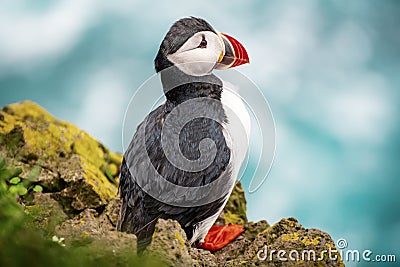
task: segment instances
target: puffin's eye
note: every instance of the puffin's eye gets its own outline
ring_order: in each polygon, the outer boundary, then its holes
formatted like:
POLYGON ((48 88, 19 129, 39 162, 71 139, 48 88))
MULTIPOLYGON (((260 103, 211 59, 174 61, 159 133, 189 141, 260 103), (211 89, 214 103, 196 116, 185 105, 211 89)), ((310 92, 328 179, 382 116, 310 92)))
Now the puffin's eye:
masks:
POLYGON ((207 46, 207 42, 204 36, 203 36, 202 40, 199 45, 198 48, 206 48, 207 46))

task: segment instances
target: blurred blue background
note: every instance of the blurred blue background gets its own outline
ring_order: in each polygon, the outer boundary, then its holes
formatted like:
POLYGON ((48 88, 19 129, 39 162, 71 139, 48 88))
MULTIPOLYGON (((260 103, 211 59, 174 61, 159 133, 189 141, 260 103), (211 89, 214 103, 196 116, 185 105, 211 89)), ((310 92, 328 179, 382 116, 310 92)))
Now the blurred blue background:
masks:
POLYGON ((0 106, 27 99, 37 102, 59 118, 69 121, 84 129, 113 150, 122 151, 121 129, 124 113, 130 98, 141 83, 154 74, 153 61, 161 41, 170 25, 179 18, 192 15, 205 18, 217 29, 237 37, 250 53, 251 64, 238 68, 262 89, 269 102, 276 121, 277 145, 275 161, 268 179, 258 191, 247 195, 249 220, 267 219, 271 224, 283 217, 296 217, 304 226, 324 229, 335 239, 346 238, 350 249, 371 249, 375 253, 396 254, 399 262, 400 238, 400 161, 399 108, 400 90, 400 1, 394 1, 218 1, 203 1, 197 2, 165 1, 161 2, 120 0, 112 1, 84 0, 54 1, 50 0, 30 1, 2 0, 0 6, 0 106))

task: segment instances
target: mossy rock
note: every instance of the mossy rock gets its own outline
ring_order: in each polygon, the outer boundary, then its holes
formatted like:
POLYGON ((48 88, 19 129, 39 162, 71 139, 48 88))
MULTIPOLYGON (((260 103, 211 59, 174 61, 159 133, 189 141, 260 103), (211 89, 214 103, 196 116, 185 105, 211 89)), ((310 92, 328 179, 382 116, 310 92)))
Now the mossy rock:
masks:
MULTIPOLYGON (((14 237, 9 234, 18 225, 25 225, 37 229, 34 233, 41 233, 46 240, 53 234, 70 250, 71 255, 79 255, 88 262, 114 263, 119 266, 292 266, 344 266, 340 258, 335 261, 328 259, 326 255, 319 261, 281 261, 274 255, 271 260, 261 261, 257 259, 258 252, 265 248, 269 250, 295 250, 299 252, 312 249, 318 255, 324 250, 335 249, 335 244, 328 234, 316 229, 306 229, 293 218, 284 219, 271 226, 265 221, 248 222, 246 214, 246 201, 244 191, 238 181, 216 224, 224 224, 235 223, 244 225, 245 232, 225 247, 213 253, 190 246, 184 232, 177 221, 159 219, 152 242, 140 260, 131 257, 136 254, 136 237, 131 234, 117 232, 115 226, 117 222, 120 200, 117 195, 117 185, 122 155, 111 152, 100 143, 72 124, 56 119, 46 111, 34 103, 27 101, 6 106, 0 112, 0 201, 2 208, 0 214, 0 221, 6 221, 0 230, 0 236, 14 237), (26 188, 26 194, 18 196, 10 193, 10 187, 15 185, 26 188), (30 220, 23 219, 24 213, 15 198, 21 203, 30 220)), ((38 250, 43 262, 47 257, 44 250, 38 250)), ((14 249, 3 255, 3 261, 7 263, 7 255, 18 249, 14 249)), ((25 247, 16 242, 18 248, 25 247)), ((52 259, 59 259, 54 255, 52 259)))
POLYGON ((34 205, 25 206, 25 213, 28 214, 31 219, 28 222, 33 224, 33 227, 42 231, 45 237, 50 237, 54 235, 56 226, 69 218, 64 212, 61 205, 57 201, 53 199, 49 193, 34 193, 34 205))
POLYGON ((189 250, 190 247, 185 234, 180 225, 177 221, 171 220, 167 220, 159 219, 155 227, 155 231, 152 238, 152 242, 150 246, 145 250, 144 255, 146 257, 154 257, 158 258, 167 266, 180 266, 184 267, 189 266, 193 266, 194 263, 190 255, 189 250))
POLYGON ((227 203, 216 222, 217 225, 237 224, 241 224, 243 225, 247 223, 246 206, 246 202, 244 189, 243 189, 241 184, 238 180, 229 198, 227 203))
MULTIPOLYGON (((235 263, 239 262, 245 266, 334 266, 344 266, 339 254, 336 249, 334 242, 328 234, 322 231, 315 229, 305 229, 294 217, 281 220, 277 223, 260 231, 242 253, 235 258, 235 263), (285 251, 285 257, 287 260, 280 260, 277 255, 279 250, 285 251), (315 252, 315 259, 311 253, 310 260, 308 256, 309 251, 315 252), (331 250, 334 257, 330 258, 327 251, 331 250), (288 256, 293 250, 292 259, 288 256), (261 253, 258 251, 267 251, 267 254, 261 253), (302 253, 306 253, 304 259, 302 253), (261 256, 261 260, 257 257, 261 256), (300 255, 297 258, 296 254, 300 255)), ((232 251, 229 244, 225 249, 232 251)), ((220 266, 237 266, 228 264, 220 266)), ((222 262, 224 258, 220 257, 219 260, 222 262)))
POLYGON ((99 142, 72 124, 56 119, 45 110, 33 102, 26 101, 20 103, 12 104, 5 107, 0 111, 0 156, 9 160, 9 164, 22 168, 25 174, 31 172, 33 168, 40 168, 37 177, 33 177, 32 182, 41 185, 45 192, 52 193, 57 200, 63 205, 66 212, 70 214, 76 214, 87 208, 98 208, 104 206, 117 195, 117 183, 122 155, 111 152, 99 142))

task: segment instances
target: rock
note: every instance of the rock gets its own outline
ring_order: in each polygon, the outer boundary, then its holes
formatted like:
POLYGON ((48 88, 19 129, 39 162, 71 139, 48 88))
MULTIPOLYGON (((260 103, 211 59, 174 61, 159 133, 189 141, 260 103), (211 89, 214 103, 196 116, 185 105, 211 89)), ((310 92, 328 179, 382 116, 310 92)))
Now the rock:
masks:
POLYGON ((211 267, 218 266, 216 262, 216 258, 210 251, 194 248, 189 248, 189 252, 193 260, 193 266, 196 267, 210 266, 211 267))
POLYGON ((113 198, 107 205, 103 213, 109 220, 111 224, 115 227, 116 227, 118 221, 120 206, 121 206, 121 202, 120 198, 113 198))
MULTIPOLYGON (((244 191, 240 183, 236 185, 232 194, 216 223, 220 225, 232 223, 245 225, 245 232, 230 244, 218 251, 212 253, 192 246, 188 243, 185 233, 177 221, 159 219, 151 245, 145 250, 143 259, 132 258, 136 253, 136 237, 131 234, 116 232, 116 226, 121 202, 117 195, 117 185, 122 155, 111 152, 100 143, 73 125, 56 119, 39 106, 31 102, 23 102, 4 107, 0 112, 0 192, 10 192, 0 196, 3 209, 0 215, 21 225, 23 220, 13 196, 20 202, 31 219, 29 224, 32 228, 39 229, 43 237, 48 238, 52 236, 68 248, 75 250, 82 250, 89 262, 110 260, 120 266, 145 266, 144 262, 155 264, 146 266, 318 266, 344 266, 339 256, 333 261, 326 252, 318 261, 322 251, 335 251, 335 244, 327 233, 314 229, 306 229, 293 218, 284 219, 271 226, 266 221, 248 222, 246 214, 246 201, 244 191), (315 251, 317 260, 310 260, 301 258, 303 251, 315 251), (285 251, 286 261, 281 260, 280 250, 285 251), (299 259, 294 260, 288 259, 290 255, 299 255, 299 259)), ((9 223, 0 226, 0 235, 5 235, 13 225, 9 223)))
POLYGON ((257 235, 261 232, 265 230, 270 227, 270 226, 266 220, 260 220, 262 221, 254 222, 249 222, 246 224, 245 225, 245 230, 244 235, 247 239, 252 240, 254 240, 257 235))
POLYGON ((232 193, 224 209, 217 220, 216 225, 225 225, 230 223, 235 224, 240 224, 244 225, 247 221, 246 208, 246 201, 244 191, 242 187, 240 182, 238 181, 232 192, 232 193))
POLYGON ((156 226, 151 245, 145 251, 144 255, 148 257, 156 257, 160 259, 166 266, 180 266, 184 267, 189 266, 193 266, 194 263, 189 253, 188 247, 189 247, 185 232, 183 231, 178 222, 171 220, 167 220, 159 219, 156 226))
POLYGON ((117 187, 116 180, 119 173, 119 166, 122 160, 122 156, 111 152, 95 139, 73 125, 56 119, 43 109, 34 103, 27 101, 4 107, 0 112, 0 156, 9 158, 9 165, 18 166, 23 169, 22 179, 36 167, 36 175, 30 177, 31 183, 40 185, 63 205, 65 212, 71 215, 76 214, 87 208, 98 208, 104 206, 117 195, 117 187))
POLYGON ((69 218, 64 212, 61 205, 57 201, 53 199, 49 193, 41 193, 39 192, 34 194, 34 205, 25 206, 25 211, 32 218, 32 222, 36 228, 42 230, 46 236, 50 236, 54 234, 54 230, 57 225, 69 218))
POLYGON ((86 209, 74 218, 65 221, 56 227, 55 234, 59 237, 65 238, 65 244, 71 246, 94 245, 94 246, 107 244, 107 248, 113 250, 117 251, 123 248, 129 248, 134 253, 136 253, 136 238, 134 235, 118 232, 117 232, 115 228, 104 214, 99 215, 96 210, 90 209, 86 209))
POLYGON ((103 217, 100 218, 96 210, 90 209, 86 209, 78 215, 71 219, 65 221, 56 227, 55 231, 58 236, 63 237, 68 236, 67 242, 73 242, 82 238, 85 239, 92 239, 96 236, 101 236, 111 231, 113 226, 103 217))
POLYGON ((90 209, 85 209, 83 212, 71 219, 65 221, 56 227, 55 232, 56 238, 63 240, 62 244, 68 248, 72 248, 75 250, 90 251, 93 253, 89 257, 95 260, 111 256, 110 261, 119 262, 124 262, 123 266, 128 266, 129 257, 136 256, 136 236, 131 234, 117 232, 115 228, 104 214, 98 214, 96 210, 90 209))
POLYGON ((245 235, 231 243, 226 247, 215 253, 216 259, 218 266, 238 266, 236 265, 252 266, 344 266, 337 251, 336 251, 334 242, 328 234, 319 230, 313 229, 306 229, 298 223, 297 219, 289 218, 280 221, 272 226, 265 228, 265 224, 260 227, 256 224, 249 227, 255 227, 250 230, 254 233, 258 231, 258 235, 245 235), (285 253, 278 258, 278 251, 285 253), (332 258, 328 257, 331 250, 332 258))

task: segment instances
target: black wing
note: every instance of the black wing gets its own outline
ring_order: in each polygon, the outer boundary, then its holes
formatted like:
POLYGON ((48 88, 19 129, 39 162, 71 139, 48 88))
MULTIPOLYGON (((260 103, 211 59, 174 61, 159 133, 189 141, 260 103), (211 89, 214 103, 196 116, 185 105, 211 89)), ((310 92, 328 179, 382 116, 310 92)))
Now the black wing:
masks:
POLYGON ((206 205, 190 207, 178 207, 161 202, 149 195, 138 185, 136 178, 142 179, 156 190, 165 191, 161 184, 154 183, 154 177, 149 170, 154 167, 158 173, 168 181, 178 185, 191 187, 205 185, 214 181, 221 176, 230 176, 229 162, 230 158, 230 152, 222 132, 222 126, 215 121, 207 118, 196 118, 186 124, 179 134, 179 144, 182 154, 189 159, 197 159, 200 155, 199 142, 205 138, 211 138, 217 146, 217 153, 212 163, 202 171, 190 172, 178 169, 166 158, 161 143, 161 133, 164 121, 168 115, 165 105, 161 105, 157 109, 150 113, 144 122, 140 124, 125 155, 122 165, 119 189, 122 200, 122 205, 117 230, 136 234, 138 238, 138 251, 142 250, 150 243, 156 222, 158 218, 175 219, 181 224, 187 235, 188 239, 192 237, 195 224, 213 215, 221 208, 227 195, 222 195, 216 200, 206 205), (131 170, 137 177, 133 178, 131 170))

